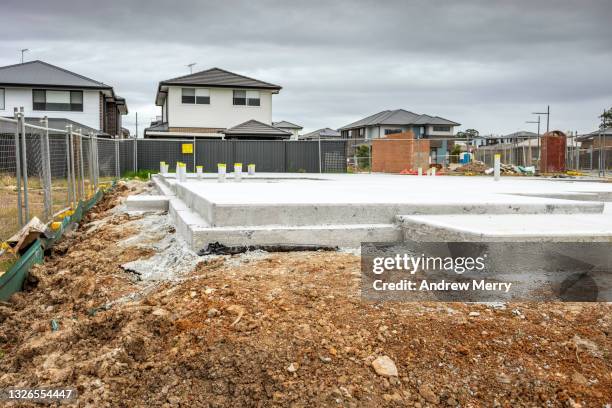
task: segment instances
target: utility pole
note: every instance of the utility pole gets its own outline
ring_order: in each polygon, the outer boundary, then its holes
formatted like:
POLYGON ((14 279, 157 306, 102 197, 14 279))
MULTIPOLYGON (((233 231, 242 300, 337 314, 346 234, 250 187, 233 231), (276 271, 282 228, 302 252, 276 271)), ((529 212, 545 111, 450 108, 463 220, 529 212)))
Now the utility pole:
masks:
MULTIPOLYGON (((526 121, 526 123, 537 123, 537 133, 538 151, 538 165, 539 167, 540 153, 540 128, 541 118, 539 113, 537 117, 537 121, 526 121)), ((531 160, 531 141, 529 144, 530 158, 530 162, 531 160)))
POLYGON ((195 63, 191 63, 186 65, 188 68, 189 66, 190 72, 191 73, 193 73, 193 66, 197 64, 195 63))
POLYGON ((25 48, 20 50, 21 52, 21 62, 23 65, 24 61, 24 53, 29 51, 29 49, 25 48))
POLYGON ((532 112, 532 114, 537 115, 546 115, 547 118, 546 123, 546 132, 548 133, 550 129, 549 129, 550 111, 550 107, 551 106, 547 105, 547 111, 545 112, 532 112))

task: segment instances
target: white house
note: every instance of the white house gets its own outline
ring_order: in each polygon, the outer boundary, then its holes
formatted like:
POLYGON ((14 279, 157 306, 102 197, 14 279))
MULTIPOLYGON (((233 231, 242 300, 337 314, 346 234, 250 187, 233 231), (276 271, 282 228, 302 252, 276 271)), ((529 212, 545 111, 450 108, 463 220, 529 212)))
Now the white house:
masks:
POLYGON ((299 136, 299 132, 304 128, 302 126, 286 121, 280 121, 276 122, 273 122, 272 125, 277 128, 291 133, 291 140, 298 140, 299 136))
POLYGON ((451 148, 455 127, 460 126, 459 123, 441 117, 415 113, 403 109, 385 110, 339 128, 343 139, 366 140, 382 138, 388 135, 412 131, 417 139, 430 139, 430 157, 433 163, 438 163, 439 159, 446 157, 451 148))
POLYGON ((46 116, 56 124, 69 123, 81 128, 85 131, 105 134, 115 137, 122 137, 122 115, 127 114, 127 106, 124 99, 116 95, 112 87, 103 83, 42 61, 37 60, 9 66, 0 67, 0 116, 13 117, 14 108, 24 107, 24 116, 30 120, 42 118, 46 116))
MULTIPOLYGON (((219 68, 214 68, 159 82, 155 103, 161 107, 161 121, 144 130, 146 138, 198 137, 221 138, 225 130, 233 128, 241 124, 257 122, 273 128, 272 123, 272 103, 273 95, 278 93, 282 87, 273 84, 230 72, 219 68)), ((289 138, 291 134, 274 130, 269 138, 289 138)), ((257 138, 265 139, 267 135, 257 132, 257 138)), ((247 131, 250 127, 242 126, 240 132, 247 131)), ((248 134, 241 133, 240 138, 248 138, 248 134)), ((258 125, 258 132, 263 129, 258 125)))

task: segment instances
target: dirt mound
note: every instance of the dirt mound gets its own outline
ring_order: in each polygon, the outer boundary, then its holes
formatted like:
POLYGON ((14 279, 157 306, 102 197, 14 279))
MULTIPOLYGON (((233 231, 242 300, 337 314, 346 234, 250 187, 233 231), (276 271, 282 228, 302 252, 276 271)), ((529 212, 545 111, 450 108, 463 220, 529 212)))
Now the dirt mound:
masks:
MULTIPOLYGON (((332 405, 361 406, 602 406, 612 400, 612 341, 612 306, 605 304, 516 304, 499 307, 453 303, 367 303, 359 295, 360 259, 352 253, 311 252, 203 257, 194 270, 175 281, 162 282, 147 291, 118 265, 151 255, 141 248, 120 246, 115 243, 135 234, 133 218, 112 213, 112 207, 103 202, 65 245, 63 255, 53 254, 44 265, 36 268, 31 289, 0 305, 0 387, 48 385, 77 386, 81 406, 327 406, 332 405), (384 374, 391 364, 397 369, 398 376, 384 374), (131 301, 115 302, 133 293, 141 293, 131 301), (60 329, 53 331, 51 321, 55 321, 60 329)), ((117 192, 106 200, 118 200, 127 191, 117 192)))

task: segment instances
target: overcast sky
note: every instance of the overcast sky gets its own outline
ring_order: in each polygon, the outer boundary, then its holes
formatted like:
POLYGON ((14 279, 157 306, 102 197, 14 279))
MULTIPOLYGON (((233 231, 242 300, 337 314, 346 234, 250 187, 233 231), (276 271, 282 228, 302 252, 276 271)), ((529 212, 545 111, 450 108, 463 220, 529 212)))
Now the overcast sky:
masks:
POLYGON ((476 128, 483 134, 502 134, 523 129, 535 131, 537 126, 523 122, 536 118, 530 112, 545 110, 547 104, 551 104, 551 128, 589 132, 598 126, 598 115, 612 103, 612 1, 539 1, 437 1, 433 0, 411 1, 260 1, 170 1, 144 0, 122 1, 52 1, 2 0, 0 15, 0 66, 20 62, 20 48, 30 48, 25 60, 40 59, 114 86, 116 93, 126 98, 130 112, 123 124, 134 132, 135 112, 139 114, 140 130, 160 113, 154 102, 158 81, 190 73, 185 64, 196 62, 195 70, 219 67, 283 86, 273 103, 273 120, 287 120, 303 125, 305 132, 323 127, 338 127, 385 109, 403 108, 418 113, 437 115, 462 123, 462 128, 476 128))

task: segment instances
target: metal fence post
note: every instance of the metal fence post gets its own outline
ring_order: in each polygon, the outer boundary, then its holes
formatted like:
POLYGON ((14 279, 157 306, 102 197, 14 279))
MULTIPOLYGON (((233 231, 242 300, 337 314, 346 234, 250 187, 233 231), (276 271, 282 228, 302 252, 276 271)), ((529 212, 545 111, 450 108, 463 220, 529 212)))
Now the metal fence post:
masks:
POLYGON ((15 147, 16 168, 17 200, 18 217, 19 227, 23 227, 23 216, 22 201, 21 178, 21 157, 20 144, 21 122, 21 118, 18 112, 17 107, 14 110, 14 117, 17 121, 17 125, 15 129, 14 139, 15 147))
POLYGON ((79 129, 79 134, 78 138, 79 142, 79 166, 81 182, 80 184, 81 196, 82 199, 85 199, 85 189, 84 168, 83 145, 83 136, 81 132, 81 129, 79 129))
POLYGON ((319 133, 318 142, 318 150, 319 168, 319 173, 322 173, 322 162, 321 143, 321 137, 319 133))
POLYGON ((48 125, 48 119, 46 115, 41 121, 44 127, 42 145, 42 171, 44 202, 44 212, 46 220, 50 220, 53 216, 52 187, 50 159, 49 130, 48 125))
POLYGON ((133 141, 134 146, 133 149, 133 168, 134 172, 137 172, 138 171, 137 158, 138 158, 137 151, 137 145, 138 147, 137 138, 137 134, 133 141))
POLYGON ((29 220, 29 208, 28 185, 27 156, 26 135, 25 127, 25 123, 24 108, 20 106, 20 113, 21 121, 20 126, 22 137, 21 141, 22 159, 22 173, 24 192, 24 205, 25 217, 24 221, 27 223, 29 220))
POLYGON ((67 125, 66 128, 65 142, 66 146, 66 183, 68 196, 68 200, 70 207, 74 200, 73 200, 71 184, 71 166, 70 161, 71 163, 70 150, 71 152, 70 145, 70 138, 68 129, 70 125, 67 125))
POLYGON ((74 161, 74 148, 73 144, 74 138, 73 136, 72 125, 67 125, 68 131, 67 138, 68 136, 68 149, 69 181, 69 189, 71 193, 71 205, 74 209, 76 206, 78 201, 76 187, 76 179, 74 161))
POLYGON ((116 178, 120 178, 120 157, 119 140, 115 139, 115 162, 116 178))
POLYGON ((99 173, 98 150, 98 139, 96 136, 92 135, 91 139, 90 139, 92 155, 93 181, 93 192, 96 193, 98 189, 99 179, 99 173))

